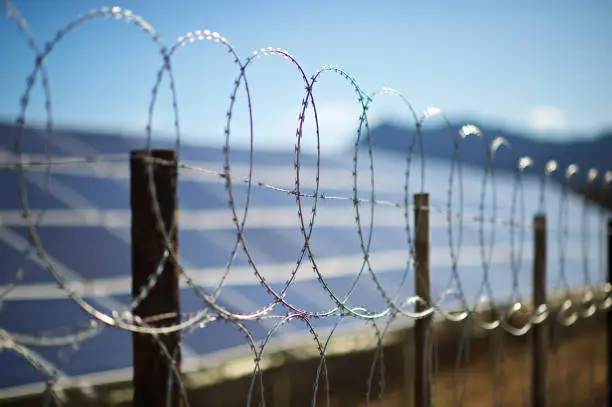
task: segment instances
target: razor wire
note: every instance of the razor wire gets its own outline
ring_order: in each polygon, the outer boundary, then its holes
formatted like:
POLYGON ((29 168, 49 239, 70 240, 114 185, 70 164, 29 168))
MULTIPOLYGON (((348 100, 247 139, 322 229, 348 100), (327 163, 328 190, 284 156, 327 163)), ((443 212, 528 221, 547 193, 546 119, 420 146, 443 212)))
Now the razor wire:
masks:
MULTIPOLYGON (((471 352, 467 321, 486 331, 503 331, 515 336, 526 336, 533 326, 555 314, 558 324, 568 326, 610 308, 612 301, 610 285, 603 282, 603 240, 612 232, 604 229, 598 233, 600 265, 593 266, 587 253, 592 242, 592 226, 587 218, 588 201, 583 198, 581 231, 569 231, 568 226, 571 180, 583 173, 574 163, 563 169, 554 161, 539 163, 517 151, 502 137, 488 141, 480 128, 470 124, 463 125, 458 132, 441 109, 430 106, 419 115, 402 92, 385 87, 368 95, 351 73, 336 66, 325 66, 309 76, 293 54, 281 48, 264 47, 242 59, 227 38, 214 31, 202 29, 187 32, 170 46, 163 44, 156 29, 143 18, 118 6, 89 11, 60 29, 52 40, 39 47, 26 20, 9 1, 7 11, 27 40, 35 62, 19 104, 16 160, 0 165, 0 170, 17 174, 22 211, 31 240, 13 277, 0 291, 0 303, 23 282, 25 263, 36 256, 68 298, 91 317, 90 323, 73 329, 69 334, 38 335, 7 331, 0 326, 0 349, 8 349, 21 357, 47 379, 46 390, 55 401, 60 399, 55 390, 61 382, 59 368, 49 367, 32 349, 36 347, 57 348, 69 345, 75 350, 109 328, 149 335, 170 364, 169 385, 176 378, 182 396, 188 404, 186 387, 175 360, 159 339, 160 335, 179 332, 185 337, 219 322, 228 324, 241 334, 253 355, 253 371, 245 404, 253 406, 255 396, 264 401, 263 369, 261 362, 273 337, 292 321, 303 324, 311 336, 320 360, 313 386, 311 405, 318 404, 320 388, 326 392, 322 399, 330 406, 330 386, 327 365, 327 349, 341 323, 346 320, 356 320, 371 325, 376 339, 375 350, 367 381, 366 404, 372 401, 377 367, 380 392, 377 397, 382 398, 386 389, 384 339, 394 321, 429 317, 467 324, 462 328, 455 368, 459 372, 462 358, 468 359, 471 352), (222 274, 212 292, 199 285, 175 253, 170 237, 177 225, 164 225, 157 199, 150 199, 158 230, 165 242, 165 251, 156 271, 129 303, 108 313, 60 272, 45 249, 45 244, 39 233, 47 208, 32 209, 27 186, 27 172, 40 169, 44 175, 44 192, 49 193, 53 169, 69 166, 125 163, 129 158, 125 153, 76 157, 53 157, 53 120, 50 84, 45 65, 46 59, 63 40, 81 26, 103 18, 123 20, 144 31, 158 48, 162 64, 156 75, 147 112, 145 152, 140 156, 146 163, 150 198, 157 195, 153 176, 156 166, 177 165, 180 178, 183 174, 222 180, 227 194, 227 206, 235 233, 235 239, 222 274), (182 146, 177 82, 173 75, 171 60, 183 47, 200 41, 208 41, 224 47, 238 73, 232 85, 224 130, 223 172, 184 161, 178 156, 182 146), (295 68, 306 92, 298 109, 294 161, 295 179, 293 189, 255 180, 253 155, 254 131, 251 92, 247 78, 248 70, 259 58, 278 55, 295 68), (411 193, 427 193, 427 184, 423 126, 432 116, 441 116, 448 130, 453 150, 445 204, 420 209, 445 216, 447 239, 451 264, 449 281, 439 298, 429 304, 417 296, 402 297, 401 293, 416 265, 413 233, 419 226, 410 220, 415 207, 411 202, 411 193), (526 219, 523 180, 527 173, 541 177, 538 199, 540 211, 546 211, 545 197, 552 173, 565 170, 557 216, 559 229, 549 228, 547 232, 556 234, 560 269, 556 290, 564 293, 562 304, 531 304, 522 296, 519 279, 523 266, 525 235, 535 226, 526 219), (352 195, 326 195, 320 188, 321 153, 319 120, 315 100, 316 88, 324 74, 340 77, 351 89, 361 110, 355 132, 352 166, 352 195), (294 198, 303 246, 282 287, 278 289, 269 283, 252 253, 246 233, 252 191, 259 188, 294 198), (414 123, 414 130, 407 131, 403 200, 398 202, 376 199, 375 164, 368 113, 372 104, 383 95, 395 97, 403 104, 414 123), (333 289, 312 243, 320 202, 343 201, 352 205, 362 260, 347 290, 341 293, 333 289), (376 210, 385 207, 403 212, 406 238, 406 263, 394 290, 385 288, 371 259, 376 210), (174 315, 163 315, 142 319, 133 313, 157 283, 167 261, 179 267, 181 278, 203 304, 200 311, 181 314, 179 324, 159 326, 158 322, 174 315), (269 299, 269 303, 247 313, 233 312, 219 301, 239 252, 243 253, 252 272, 269 299), (164 77, 168 78, 172 101, 177 160, 172 162, 152 158, 152 126, 160 86, 164 77), (474 135, 484 144, 485 164, 482 173, 481 193, 477 214, 464 211, 463 181, 461 151, 474 135), (231 161, 231 128, 235 103, 240 88, 245 88, 248 110, 249 132, 248 176, 244 179, 233 174, 231 161), (31 93, 39 76, 43 87, 46 118, 44 159, 30 159, 23 144, 31 93), (490 275, 495 247, 495 237, 500 227, 509 229, 511 288, 508 310, 504 313, 496 302, 490 275), (459 272, 465 223, 477 223, 482 276, 475 298, 467 298, 459 272), (317 282, 332 304, 329 309, 313 312, 287 300, 287 291, 295 285, 297 273, 304 268, 311 268, 317 282), (504 154, 512 154, 516 167, 509 214, 498 214, 495 156, 505 146, 504 154), (302 141, 308 108, 314 113, 316 144, 316 167, 314 193, 303 192, 302 180, 302 141), (581 235, 583 292, 577 301, 567 275, 566 248, 571 234, 581 235), (350 305, 357 286, 367 277, 386 305, 381 310, 350 305), (366 146, 368 197, 361 197, 359 153, 366 146), (245 322, 266 322, 270 326, 259 345, 245 322), (234 194, 236 185, 246 185, 245 203, 240 217, 234 194), (314 320, 336 320, 327 336, 313 325, 314 320), (522 326, 516 327, 510 320, 520 312, 529 314, 522 326), (494 314, 492 319, 485 321, 482 316, 483 297, 494 314), (443 305, 450 297, 456 297, 462 306, 449 311, 443 305), (409 180, 416 172, 420 178, 416 189, 409 180), (411 311, 418 302, 427 307, 423 312, 411 311), (596 279, 591 273, 595 266, 601 270, 596 279), (454 200, 459 200, 459 211, 452 210, 454 200), (491 208, 491 216, 486 215, 487 201, 491 208), (370 221, 362 221, 367 212, 370 221)), ((606 190, 612 183, 612 171, 592 168, 586 171, 587 184, 606 190)), ((455 405, 463 405, 465 381, 460 395, 455 394, 455 405)), ((504 345, 500 336, 495 355, 502 353, 504 345)), ((609 215, 601 209, 600 224, 609 215)))

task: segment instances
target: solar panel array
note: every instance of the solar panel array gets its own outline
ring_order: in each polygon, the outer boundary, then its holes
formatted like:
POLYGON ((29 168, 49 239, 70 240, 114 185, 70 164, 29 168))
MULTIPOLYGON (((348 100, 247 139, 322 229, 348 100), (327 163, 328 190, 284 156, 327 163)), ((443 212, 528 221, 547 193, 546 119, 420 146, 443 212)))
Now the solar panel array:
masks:
MULTIPOLYGON (((54 134, 54 158, 64 164, 54 166, 50 179, 33 165, 26 173, 31 210, 46 210, 38 229, 46 251, 58 271, 98 308, 110 314, 127 309, 131 301, 129 181, 128 151, 141 148, 142 139, 72 133, 54 134), (79 163, 78 157, 96 157, 97 162, 79 163)), ((28 351, 39 361, 58 371, 60 381, 100 382, 129 379, 132 360, 131 333, 103 326, 72 301, 45 269, 32 247, 19 196, 17 171, 5 164, 0 172, 3 189, 0 236, 0 327, 14 336, 23 335, 46 339, 85 331, 92 338, 59 346, 31 346, 28 351)), ((222 171, 223 157, 220 149, 183 145, 180 151, 185 163, 211 172, 183 171, 179 178, 179 237, 181 265, 205 292, 212 294, 222 278, 236 235, 223 182, 214 171, 222 171)), ((441 298, 451 281, 453 264, 449 247, 449 233, 463 238, 457 267, 465 295, 474 304, 480 300, 483 269, 480 225, 476 217, 482 196, 482 169, 463 167, 463 210, 448 223, 446 203, 450 163, 427 159, 425 186, 431 197, 432 281, 433 299, 441 298)), ((321 199, 311 242, 322 274, 335 294, 341 298, 351 288, 364 260, 355 221, 352 197, 352 154, 324 158, 321 169, 321 194, 345 199, 321 199)), ((524 211, 515 211, 514 221, 523 223, 521 242, 511 235, 512 228, 500 222, 487 223, 485 236, 495 232, 489 273, 495 301, 508 301, 516 291, 526 298, 530 297, 531 231, 527 227, 532 215, 542 210, 540 177, 525 177, 521 182, 523 196, 516 200, 515 175, 499 173, 494 184, 496 203, 486 199, 486 215, 510 220, 513 201, 524 203, 524 211), (518 249, 522 250, 518 287, 514 287, 512 264, 518 249)), ((411 298, 416 293, 410 278, 402 285, 409 254, 402 206, 405 160, 398 154, 376 152, 376 207, 370 259, 382 287, 401 298, 411 298)), ((252 191, 248 222, 244 231, 251 253, 269 284, 280 290, 293 269, 304 242, 296 217, 295 195, 260 186, 252 191)), ((572 286, 603 281, 603 266, 600 254, 602 210, 585 204, 582 198, 564 193, 561 184, 547 185, 544 203, 546 212, 553 215, 564 209, 581 216, 567 216, 566 250, 553 243, 549 250, 550 289, 558 289, 562 271, 572 286), (593 241, 586 253, 581 243, 585 230, 593 241)), ((230 324, 218 322, 186 334, 183 340, 183 364, 186 369, 249 353, 242 334, 230 324)), ((233 312, 247 314, 272 302, 270 295, 262 288, 244 256, 239 254, 218 298, 218 303, 233 312)), ((16 352, 0 352, 0 372, 0 395, 4 397, 41 389, 45 376, 16 352)), ((335 306, 309 267, 301 267, 285 298, 289 303, 312 312, 325 312, 335 306)), ((281 153, 258 152, 253 177, 264 184, 291 189, 294 167, 281 153)), ((389 306, 368 275, 361 276, 346 305, 377 312, 389 306)), ((277 332, 269 348, 302 345, 310 340, 306 325, 292 321, 277 332)), ((25 134, 26 160, 44 159, 45 134, 30 129, 25 134)), ((204 307, 204 302, 183 282, 180 305, 185 316, 204 307)), ((15 162, 11 143, 15 128, 4 126, 0 155, 5 163, 15 162)), ((265 339, 274 322, 265 320, 245 322, 256 342, 265 339)), ((314 190, 313 156, 304 156, 303 193, 314 190)), ((238 180, 247 171, 248 153, 236 150, 232 164, 238 180)), ((320 335, 332 328, 341 316, 311 320, 320 335)), ((371 331, 369 323, 356 320, 346 324, 346 330, 371 331)), ((246 185, 235 183, 237 204, 244 201, 246 185)), ((552 243, 564 232, 554 225, 549 232, 552 243)), ((367 208, 369 180, 364 176, 363 204, 367 208)), ((459 303, 451 295, 443 304, 447 310, 459 303)), ((411 318, 399 318, 394 326, 411 324, 411 318)), ((370 214, 363 209, 361 221, 367 226, 370 214)), ((367 159, 360 170, 368 173, 367 159)))

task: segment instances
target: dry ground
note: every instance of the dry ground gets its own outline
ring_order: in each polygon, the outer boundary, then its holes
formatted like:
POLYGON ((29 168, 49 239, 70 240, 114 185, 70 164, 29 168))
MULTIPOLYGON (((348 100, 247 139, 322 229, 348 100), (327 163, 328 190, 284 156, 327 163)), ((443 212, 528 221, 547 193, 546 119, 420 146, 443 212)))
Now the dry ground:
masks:
MULTIPOLYGON (((450 323, 438 330, 432 393, 434 406, 531 406, 531 334, 517 338, 506 333, 502 335, 503 344, 499 347, 500 331, 495 335, 472 335, 465 356, 457 368, 460 324, 450 323)), ((606 380, 605 320, 603 313, 590 319, 582 320, 570 328, 563 328, 557 323, 551 324, 549 358, 549 406, 603 406, 606 380)), ((381 400, 381 375, 377 373, 372 382, 371 401, 366 403, 367 383, 375 352, 371 351, 328 358, 331 407, 369 406, 376 407, 412 406, 409 382, 411 378, 405 376, 405 351, 411 347, 411 331, 407 331, 408 342, 392 344, 384 348, 384 382, 381 400)), ((289 366, 265 372, 264 379, 266 406, 310 406, 318 360, 297 362, 289 366)), ((241 380, 193 393, 195 405, 214 406, 244 406, 247 382, 241 380)), ((320 389, 317 406, 327 406, 324 388, 320 389)), ((259 399, 252 406, 260 406, 259 399)))
MULTIPOLYGON (((505 344, 500 352, 479 340, 470 350, 469 364, 458 369, 448 363, 438 369, 433 380, 432 396, 435 406, 522 406, 531 405, 531 349, 525 342, 517 341, 505 344), (495 374, 496 362, 498 370, 495 374)), ((607 378, 606 374, 605 331, 602 326, 570 328, 564 332, 558 332, 553 340, 554 344, 549 353, 549 406, 604 406, 605 387, 607 378)), ((405 406, 406 393, 400 388, 395 388, 378 403, 370 403, 371 406, 384 407, 405 406)), ((494 338, 490 338, 489 345, 494 344, 494 338)))
MULTIPOLYGON (((473 329, 468 340, 459 341, 462 325, 455 323, 437 324, 434 339, 436 360, 433 364, 432 396, 435 406, 530 406, 531 356, 531 334, 521 337, 515 337, 497 330, 495 335, 486 335, 473 329), (465 352, 457 367, 458 344, 463 342, 465 352)), ((549 406, 604 406, 605 383, 607 379, 606 366, 605 313, 599 313, 589 319, 581 320, 574 326, 562 329, 558 323, 551 324, 549 358, 549 406)), ((383 352, 384 377, 377 368, 372 382, 371 401, 366 403, 367 383, 374 357, 374 350, 327 357, 330 407, 388 407, 411 406, 410 382, 412 339, 412 330, 396 333, 399 340, 385 345, 383 352)), ((266 407, 310 406, 319 359, 285 362, 282 367, 268 370, 264 372, 264 394, 266 407)), ((213 407, 245 406, 250 376, 190 391, 190 406, 213 407)), ((101 389, 96 400, 71 399, 67 406, 115 406, 104 396, 111 393, 101 389)), ((30 399, 1 405, 20 406, 41 406, 40 400, 30 399)), ((327 406, 325 387, 322 380, 316 406, 327 406)), ((263 406, 259 397, 255 396, 250 406, 263 406)))

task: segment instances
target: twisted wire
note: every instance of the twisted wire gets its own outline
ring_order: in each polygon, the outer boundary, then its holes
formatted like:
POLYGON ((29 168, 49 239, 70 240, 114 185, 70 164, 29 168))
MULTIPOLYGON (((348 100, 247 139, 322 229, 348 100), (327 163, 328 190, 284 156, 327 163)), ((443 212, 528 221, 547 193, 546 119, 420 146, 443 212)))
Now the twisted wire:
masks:
MULTIPOLYGON (((384 342, 394 322, 429 317, 463 324, 458 344, 455 373, 470 362, 470 326, 500 334, 495 347, 494 385, 498 387, 499 363, 504 344, 501 332, 521 337, 554 314, 558 324, 567 327, 612 307, 611 288, 604 280, 604 240, 612 231, 598 231, 599 278, 593 278, 591 207, 586 198, 580 200, 582 214, 571 214, 572 182, 582 174, 574 163, 562 170, 554 159, 541 164, 514 150, 502 136, 488 141, 480 128, 466 123, 457 130, 440 108, 429 107, 419 115, 401 91, 386 87, 368 95, 354 75, 336 66, 325 66, 310 76, 295 56, 285 49, 269 47, 259 49, 243 59, 227 39, 214 30, 202 29, 187 32, 168 48, 153 26, 140 16, 118 6, 90 11, 67 23, 41 49, 25 19, 9 0, 6 7, 34 56, 34 67, 27 77, 25 90, 20 97, 14 160, 0 164, 0 170, 17 173, 22 210, 31 243, 22 253, 14 275, 0 287, 0 302, 10 301, 12 293, 25 283, 25 264, 36 256, 62 292, 89 317, 88 323, 74 327, 66 334, 36 334, 10 331, 0 327, 0 348, 12 351, 47 378, 45 390, 49 400, 58 401, 59 375, 31 350, 36 347, 57 348, 71 346, 74 351, 109 329, 148 335, 170 365, 167 386, 179 385, 180 397, 189 405, 187 386, 177 365, 177 356, 168 350, 159 336, 177 332, 187 337, 221 322, 235 327, 254 356, 246 405, 265 400, 262 359, 274 349, 271 343, 293 320, 304 326, 318 353, 319 363, 313 383, 311 405, 315 407, 322 387, 326 404, 331 406, 328 361, 329 346, 343 321, 358 321, 372 327, 375 345, 366 383, 365 405, 372 403, 375 380, 378 376, 379 400, 383 400, 387 385, 384 342), (157 70, 147 110, 146 148, 138 158, 146 163, 147 187, 156 230, 163 238, 165 249, 155 271, 133 296, 128 306, 107 311, 56 267, 39 233, 49 208, 33 208, 27 188, 29 171, 43 171, 43 194, 50 194, 53 170, 75 165, 114 164, 127 161, 127 155, 115 154, 54 158, 54 133, 50 84, 45 61, 63 40, 80 26, 104 18, 123 20, 145 32, 160 52, 161 67, 157 70), (227 207, 235 236, 220 277, 214 287, 202 287, 175 250, 171 240, 179 225, 163 222, 154 177, 157 166, 176 166, 179 177, 190 172, 222 180, 227 196, 227 207), (171 64, 179 50, 204 39, 224 47, 238 73, 232 85, 225 119, 222 172, 183 161, 177 82, 171 64), (294 145, 294 186, 287 188, 253 178, 255 133, 252 94, 246 72, 262 57, 280 56, 292 65, 305 90, 298 111, 294 145), (321 193, 321 131, 314 93, 323 75, 337 75, 350 87, 361 110, 357 119, 350 170, 352 178, 351 195, 321 193), (298 227, 304 242, 281 288, 274 287, 255 258, 255 245, 246 238, 252 195, 258 188, 295 198, 298 227), (526 201, 537 200, 539 214, 548 213, 546 196, 554 175, 564 169, 556 225, 546 231, 556 233, 559 271, 554 290, 562 292, 561 306, 528 303, 521 293, 520 276, 524 269, 524 248, 527 232, 535 227, 527 218, 526 201), (381 96, 397 97, 416 127, 407 132, 403 194, 401 202, 377 199, 374 150, 368 110, 381 96), (352 203, 361 259, 345 292, 335 290, 312 244, 317 215, 324 200, 352 203), (417 268, 413 233, 421 226, 410 219, 416 209, 444 215, 451 274, 435 301, 403 294, 417 268), (423 127, 430 118, 441 116, 453 147, 444 204, 417 209, 411 201, 411 193, 428 193, 427 162, 423 127), (372 260, 377 209, 387 207, 403 211, 406 261, 394 287, 387 288, 372 260), (157 285, 168 261, 177 266, 182 280, 202 304, 197 311, 178 315, 173 313, 141 318, 133 313, 157 285), (239 254, 243 253, 255 279, 266 294, 269 302, 249 311, 232 311, 221 299, 239 254), (170 92, 177 159, 171 162, 153 158, 153 124, 161 83, 167 77, 170 92), (460 152, 473 136, 481 140, 485 151, 477 214, 464 209, 464 177, 460 152), (232 123, 238 92, 243 86, 247 103, 249 142, 247 178, 236 175, 231 164, 232 123), (44 158, 29 157, 24 143, 30 97, 39 76, 43 88, 46 120, 44 158), (491 273, 495 258, 497 229, 502 226, 509 228, 509 258, 511 277, 509 308, 504 312, 493 287, 491 273), (474 299, 470 300, 460 272, 465 223, 476 223, 482 275, 474 299), (326 310, 314 312, 289 299, 289 289, 296 286, 298 271, 311 268, 313 278, 332 303, 326 310), (516 163, 508 216, 500 215, 495 160, 502 147, 506 147, 516 163), (304 192, 302 144, 307 111, 312 108, 316 140, 314 192, 304 192), (582 290, 579 301, 574 299, 575 289, 570 281, 567 257, 569 239, 580 236, 582 290), (355 292, 368 275, 383 307, 364 307, 355 292), (539 176, 538 196, 525 196, 526 177, 539 176), (258 322, 266 331, 262 338, 256 338, 245 323, 258 322), (330 330, 324 339, 314 321, 328 321, 330 330), (237 186, 246 186, 243 207, 237 208, 237 186), (581 216, 581 229, 569 231, 569 218, 581 216), (360 195, 360 179, 366 179, 369 190, 365 198, 360 195), (510 322, 514 316, 528 314, 522 327, 510 322), (452 310, 445 306, 448 299, 457 299, 460 305, 452 310), (179 318, 177 323, 162 325, 158 323, 170 318, 179 318), (418 166, 416 187, 411 181, 418 166), (365 146, 365 165, 359 160, 365 146), (490 201, 491 213, 488 217, 486 203, 490 201), (423 306, 419 312, 411 310, 418 304, 423 306), (488 306, 492 317, 483 317, 488 306)), ((612 172, 593 168, 586 173, 587 187, 607 189, 612 182, 612 172)), ((466 373, 459 393, 455 388, 454 405, 463 405, 467 386, 466 373)), ((609 215, 602 207, 597 214, 602 224, 609 215)), ((591 363, 590 388, 594 387, 594 363, 591 363)), ((437 366, 436 351, 425 356, 437 366)), ((436 337, 431 327, 427 338, 436 337)))

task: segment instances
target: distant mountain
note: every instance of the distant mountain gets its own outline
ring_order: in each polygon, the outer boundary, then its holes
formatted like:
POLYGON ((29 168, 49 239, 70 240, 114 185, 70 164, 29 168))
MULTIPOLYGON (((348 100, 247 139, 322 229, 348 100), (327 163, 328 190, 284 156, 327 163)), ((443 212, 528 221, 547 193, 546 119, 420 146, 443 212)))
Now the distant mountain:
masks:
MULTIPOLYGON (((596 168, 602 175, 605 170, 612 170, 612 130, 590 140, 553 142, 537 140, 525 134, 516 133, 485 126, 474 123, 481 129, 488 146, 495 137, 504 137, 510 145, 510 149, 503 148, 495 155, 494 168, 513 171, 516 167, 518 158, 528 156, 532 158, 537 166, 542 168, 546 162, 552 159, 556 160, 563 169, 572 164, 577 164, 581 170, 572 182, 576 187, 580 187, 586 179, 586 172, 591 168, 596 168)), ((416 129, 388 124, 383 124, 371 129, 371 140, 373 149, 381 149, 403 153, 407 152, 416 129)), ((452 159, 453 145, 451 141, 449 129, 445 127, 437 128, 424 128, 422 133, 424 152, 426 156, 452 159)), ((460 143, 460 155, 462 163, 478 166, 486 165, 485 149, 483 143, 474 136, 460 143)), ((367 148, 367 141, 364 135, 359 148, 367 148)), ((451 129, 452 133, 457 136, 460 126, 451 129)), ((420 154, 417 146, 414 154, 420 154)))

